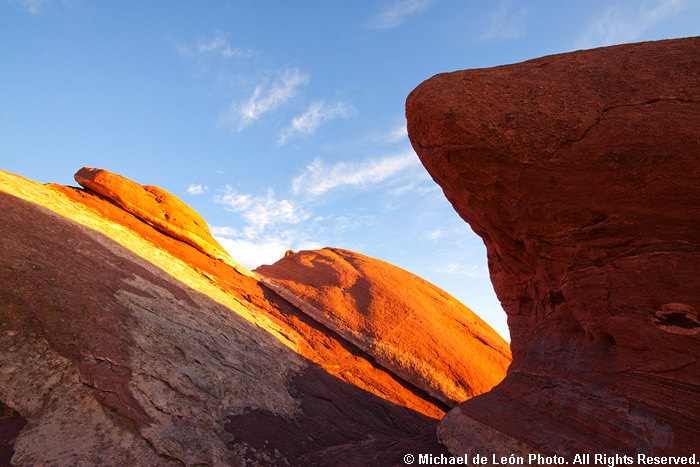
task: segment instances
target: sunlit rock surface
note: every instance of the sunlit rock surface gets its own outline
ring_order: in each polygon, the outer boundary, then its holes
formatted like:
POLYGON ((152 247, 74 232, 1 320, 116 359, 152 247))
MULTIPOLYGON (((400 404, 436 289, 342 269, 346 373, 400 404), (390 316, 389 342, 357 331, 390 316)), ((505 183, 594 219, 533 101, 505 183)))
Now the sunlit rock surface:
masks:
POLYGON ((448 294, 424 280, 402 269, 382 261, 343 249, 328 248, 315 251, 289 252, 275 264, 258 268, 256 272, 287 290, 304 302, 300 306, 310 315, 374 357, 380 365, 390 369, 436 398, 451 406, 490 389, 504 378, 510 359, 509 345, 473 312, 448 294))
MULTIPOLYGON (((376 355, 304 312, 305 304, 299 297, 281 296, 250 271, 240 269, 211 239, 201 218, 173 196, 99 169, 83 169, 75 176, 87 189, 41 184, 0 171, 0 409, 0 460, 18 465, 241 465, 246 462, 267 465, 401 465, 404 453, 445 453, 437 441, 434 429, 448 407, 388 362, 379 363, 376 355)), ((471 339, 474 333, 466 328, 463 334, 449 334, 456 339, 471 339)), ((492 358, 488 347, 473 360, 492 358)), ((445 298, 446 310, 461 306, 445 298)))
POLYGON ((205 254, 228 263, 240 272, 247 273, 246 269, 236 263, 212 236, 204 220, 199 215, 183 202, 173 195, 160 187, 147 185, 143 186, 122 176, 103 169, 84 167, 75 174, 74 179, 83 187, 108 199, 143 221, 159 229, 169 235, 193 245, 205 254))
POLYGON ((486 242, 492 282, 508 316, 514 358, 506 380, 493 391, 470 400, 450 412, 440 424, 439 436, 452 452, 538 452, 569 455, 579 452, 674 455, 697 452, 700 430, 700 182, 700 38, 692 38, 617 46, 545 57, 517 64, 437 75, 415 88, 406 103, 409 136, 420 158, 456 210, 486 242))

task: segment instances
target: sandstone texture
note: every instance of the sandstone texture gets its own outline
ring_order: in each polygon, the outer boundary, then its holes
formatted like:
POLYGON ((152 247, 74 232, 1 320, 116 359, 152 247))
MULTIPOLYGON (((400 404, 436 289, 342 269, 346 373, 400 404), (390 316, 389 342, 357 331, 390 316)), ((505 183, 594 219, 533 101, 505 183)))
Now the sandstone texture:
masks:
MULTIPOLYGON (((241 271, 208 240, 208 229, 199 216, 162 191, 149 189, 107 172, 82 169, 76 177, 89 189, 40 184, 0 170, 0 399, 0 463, 28 465, 402 465, 405 453, 446 453, 436 439, 436 425, 449 406, 431 394, 401 365, 412 361, 405 346, 400 359, 382 361, 349 331, 306 314, 314 306, 249 271, 241 271)), ((464 307, 426 282, 411 276, 411 295, 439 315, 441 303, 448 318, 439 320, 449 338, 472 343, 474 365, 468 367, 475 381, 472 387, 456 371, 440 376, 474 388, 495 365, 502 374, 508 352, 501 340, 464 307)), ((348 261, 369 261, 356 267, 370 275, 357 281, 359 287, 369 286, 372 317, 382 321, 379 292, 393 284, 384 281, 378 290, 367 281, 379 272, 404 281, 409 273, 349 252, 341 252, 348 261)), ((417 338, 416 326, 428 326, 426 317, 404 312, 406 323, 386 334, 417 338)), ((386 313, 399 313, 396 296, 386 296, 386 313)), ((427 359, 424 347, 418 355, 432 365, 440 358, 427 359)), ((363 329, 359 315, 348 323, 363 329)), ((285 257, 293 262, 303 252, 285 257)))
POLYGON ((315 251, 289 252, 275 264, 262 266, 255 270, 271 287, 280 286, 302 302, 297 304, 309 315, 374 357, 379 365, 389 369, 437 399, 451 406, 489 390, 503 379, 510 361, 510 351, 507 343, 493 330, 469 309, 445 292, 424 280, 402 269, 382 261, 343 249, 326 248, 315 251))
POLYGON ((700 37, 625 45, 549 56, 517 64, 438 75, 419 85, 408 98, 406 106, 409 137, 421 160, 459 214, 485 241, 494 288, 507 314, 511 332, 513 359, 507 378, 492 391, 464 403, 444 417, 438 435, 453 453, 474 452, 537 452, 569 456, 578 452, 671 455, 692 454, 700 445, 700 97, 700 37))

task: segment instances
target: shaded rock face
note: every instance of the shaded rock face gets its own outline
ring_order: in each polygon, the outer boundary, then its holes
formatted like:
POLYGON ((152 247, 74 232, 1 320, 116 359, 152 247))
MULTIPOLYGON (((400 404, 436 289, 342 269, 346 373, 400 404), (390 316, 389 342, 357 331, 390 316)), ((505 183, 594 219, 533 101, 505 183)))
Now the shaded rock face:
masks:
POLYGON ((9 465, 11 459, 14 454, 14 445, 21 430, 27 422, 25 418, 20 415, 14 410, 0 401, 0 465, 9 465))
POLYGON ((376 357, 335 330, 315 320, 294 304, 302 300, 282 297, 249 271, 242 273, 229 262, 213 257, 179 236, 123 208, 115 199, 125 199, 117 186, 107 197, 88 190, 38 183, 0 171, 0 345, 0 461, 21 465, 241 465, 247 462, 268 465, 401 465, 405 453, 444 453, 435 436, 436 425, 447 406, 389 368, 377 364, 376 357))
POLYGON ((440 424, 439 435, 451 451, 541 452, 570 455, 575 452, 681 454, 697 450, 700 433, 700 276, 700 139, 700 37, 625 45, 551 56, 512 65, 437 75, 413 90, 406 103, 409 136, 418 156, 458 212, 485 241, 494 288, 508 316, 514 359, 506 379, 499 387, 452 410, 440 424))
POLYGON ((509 345, 473 312, 443 291, 409 272, 382 261, 343 249, 328 248, 315 251, 289 252, 274 265, 262 266, 254 271, 270 281, 272 287, 281 286, 303 302, 297 305, 315 319, 337 332, 375 358, 380 365, 391 370, 437 399, 450 406, 489 390, 503 379, 510 361, 509 345))
POLYGON ((88 231, 79 225, 33 204, 0 192, 0 210, 4 220, 0 229, 3 255, 0 300, 0 399, 28 421, 14 441, 14 465, 158 465, 182 462, 227 463, 241 458, 240 449, 230 449, 222 421, 225 411, 260 403, 270 410, 292 416, 297 405, 286 384, 288 376, 302 367, 300 359, 267 333, 205 295, 181 285, 171 277, 108 238, 88 231))

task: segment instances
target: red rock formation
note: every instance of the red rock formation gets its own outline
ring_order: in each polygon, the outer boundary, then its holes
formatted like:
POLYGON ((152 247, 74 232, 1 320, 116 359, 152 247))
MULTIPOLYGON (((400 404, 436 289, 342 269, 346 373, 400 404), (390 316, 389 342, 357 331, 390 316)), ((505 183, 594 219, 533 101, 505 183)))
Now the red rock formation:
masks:
MULTIPOLYGON (((441 453, 434 430, 446 407, 394 371, 376 364, 376 358, 341 334, 316 321, 258 280, 253 273, 238 273, 229 262, 213 257, 177 234, 176 229, 151 222, 140 207, 135 214, 122 208, 127 197, 116 184, 106 198, 89 190, 41 184, 0 171, 0 326, 0 460, 11 458, 18 465, 124 464, 129 465, 211 464, 215 465, 268 464, 400 465, 404 453, 441 453)), ((193 218, 191 214, 168 203, 169 219, 193 218)), ((446 300, 445 307, 457 306, 446 300)))
POLYGON ((172 236, 188 243, 196 247, 206 254, 229 263, 240 272, 247 273, 246 269, 236 263, 211 235, 206 223, 199 215, 183 202, 170 193, 156 186, 142 186, 126 178, 102 169, 84 167, 75 174, 74 179, 83 187, 107 198, 135 216, 172 236))
POLYGON ((291 293, 291 301, 319 322, 335 331, 375 358, 378 363, 450 406, 489 390, 503 379, 510 361, 509 345, 474 313, 448 294, 422 279, 391 264, 346 250, 326 248, 322 250, 290 253, 273 265, 262 266, 254 271, 272 281, 271 286, 279 285, 291 293), (294 297, 301 299, 301 303, 295 302, 294 297))
MULTIPOLYGON (((124 210, 118 208, 111 203, 101 202, 100 198, 89 192, 52 184, 53 190, 59 191, 69 198, 94 210, 98 220, 112 220, 123 226, 156 247, 173 255, 193 267, 207 279, 227 292, 243 297, 264 312, 264 318, 274 321, 266 327, 304 357, 322 366, 334 375, 373 394, 431 417, 440 418, 444 413, 438 401, 430 401, 414 387, 384 370, 377 368, 367 360, 367 355, 344 339, 340 339, 333 330, 321 326, 315 321, 261 284, 256 274, 246 271, 243 277, 231 270, 229 262, 207 260, 193 248, 159 232, 124 210)), ((258 325, 262 325, 260 315, 250 318, 258 325)), ((173 275, 180 275, 174 270, 173 275)))
POLYGON ((492 282, 508 317, 514 361, 504 382, 491 392, 466 402, 449 413, 440 424, 439 436, 452 452, 534 452, 569 455, 579 452, 672 455, 696 453, 700 436, 700 276, 700 37, 611 47, 545 57, 517 64, 437 75, 417 87, 408 98, 406 107, 409 137, 421 160, 457 211, 486 242, 492 282))

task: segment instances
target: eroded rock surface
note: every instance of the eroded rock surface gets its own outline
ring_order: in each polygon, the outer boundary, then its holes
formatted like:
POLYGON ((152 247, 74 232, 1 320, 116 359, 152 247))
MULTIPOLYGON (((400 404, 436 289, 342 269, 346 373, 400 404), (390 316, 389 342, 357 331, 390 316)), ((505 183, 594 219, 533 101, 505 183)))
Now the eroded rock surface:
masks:
POLYGON ((0 339, 0 459, 18 465, 241 465, 247 463, 266 465, 401 465, 404 453, 444 453, 435 436, 436 423, 447 407, 402 377, 377 364, 374 357, 338 333, 315 320, 259 281, 254 273, 240 274, 230 263, 217 258, 116 203, 114 198, 75 188, 41 184, 0 171, 0 339))
POLYGON ((255 272, 282 287, 301 300, 297 305, 315 319, 337 332, 375 358, 378 363, 450 406, 487 391, 503 379, 510 361, 509 345, 473 312, 445 292, 424 280, 391 264, 346 250, 328 248, 314 251, 289 252, 275 264, 258 267, 255 272))
POLYGON ((486 242, 492 282, 508 317, 514 361, 504 382, 490 392, 467 402, 450 412, 440 424, 439 435, 452 452, 538 452, 567 455, 579 452, 676 455, 695 453, 700 437, 700 275, 700 37, 626 45, 555 55, 512 65, 437 75, 414 89, 406 103, 409 136, 419 157, 457 211, 486 242))

